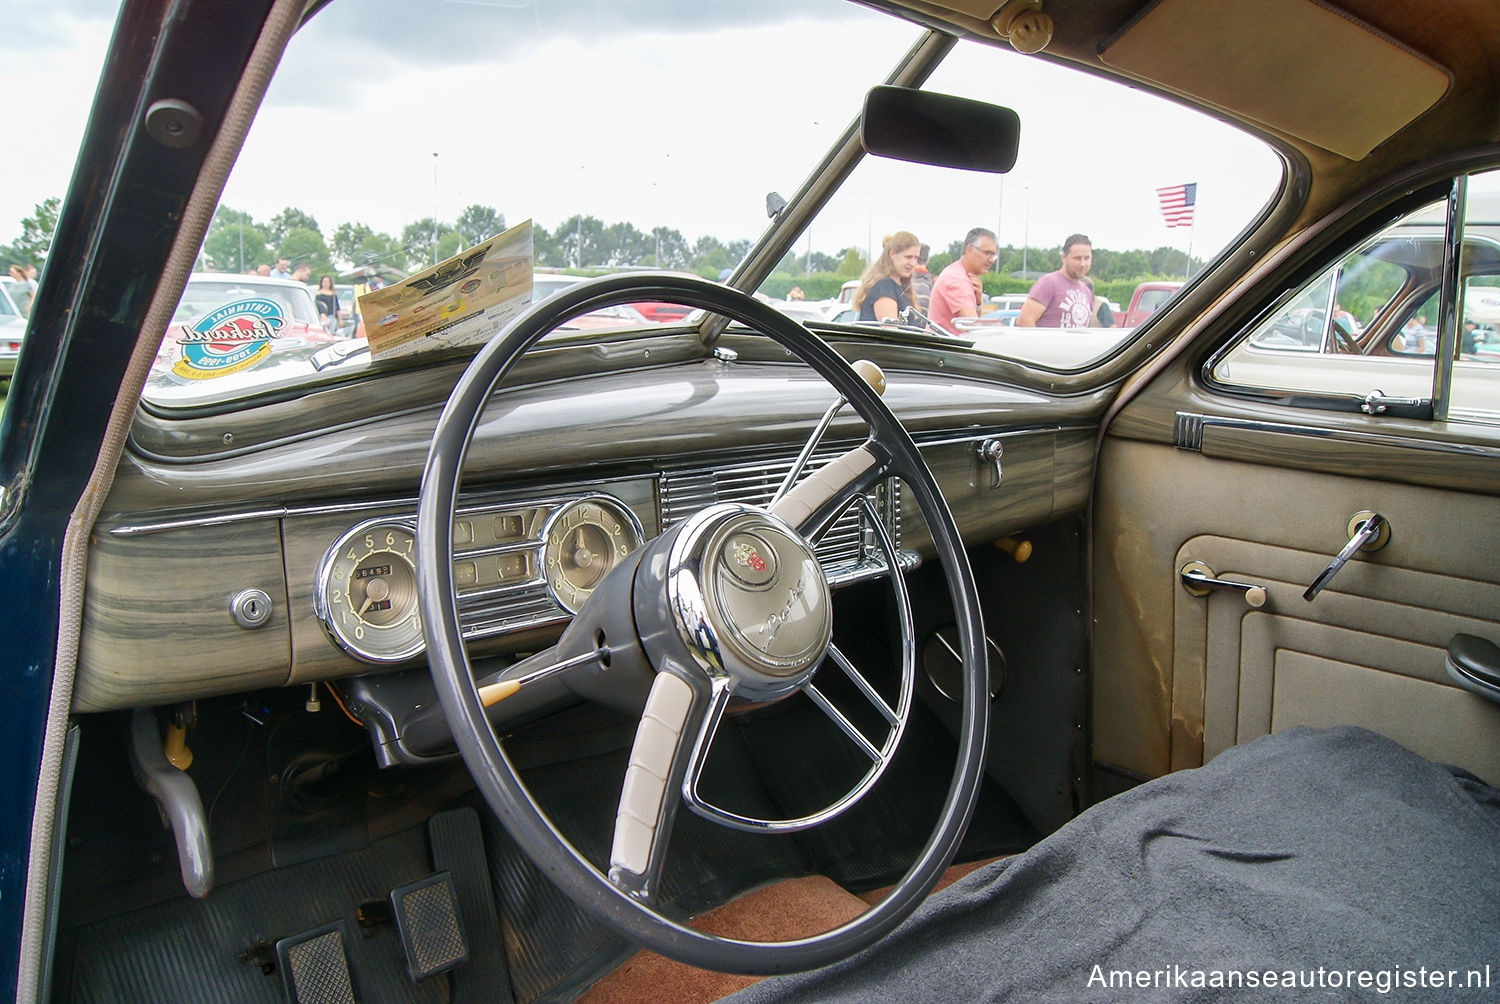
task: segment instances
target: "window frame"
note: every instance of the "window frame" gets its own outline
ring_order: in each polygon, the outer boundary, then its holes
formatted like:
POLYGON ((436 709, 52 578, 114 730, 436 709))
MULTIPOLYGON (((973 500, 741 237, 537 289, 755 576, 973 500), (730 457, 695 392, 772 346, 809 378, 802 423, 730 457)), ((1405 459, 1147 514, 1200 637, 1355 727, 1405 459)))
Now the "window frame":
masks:
MULTIPOLYGON (((1471 175, 1493 173, 1500 177, 1500 165, 1486 165, 1406 191, 1405 197, 1346 233, 1343 239, 1324 247, 1315 260, 1297 270, 1296 277, 1201 361, 1199 376, 1202 386, 1216 394, 1303 410, 1353 412, 1440 423, 1450 421, 1455 355, 1463 306, 1465 229, 1467 221, 1468 186, 1471 175), (1443 204, 1442 249, 1434 330, 1437 341, 1433 357, 1417 355, 1405 358, 1433 360, 1430 396, 1415 401, 1383 400, 1331 390, 1322 392, 1307 388, 1254 386, 1221 379, 1215 371, 1272 320, 1321 282, 1329 281, 1329 302, 1336 297, 1344 261, 1383 233, 1435 202, 1443 204)), ((1500 411, 1459 415, 1453 420, 1481 425, 1500 425, 1500 411)), ((1382 306, 1380 315, 1413 299, 1409 282, 1382 306)), ((1331 326, 1325 322, 1323 338, 1315 352, 1325 354, 1331 326)), ((1423 304, 1434 295, 1431 290, 1422 297, 1423 304)), ((1288 347, 1288 354, 1304 354, 1288 347)))

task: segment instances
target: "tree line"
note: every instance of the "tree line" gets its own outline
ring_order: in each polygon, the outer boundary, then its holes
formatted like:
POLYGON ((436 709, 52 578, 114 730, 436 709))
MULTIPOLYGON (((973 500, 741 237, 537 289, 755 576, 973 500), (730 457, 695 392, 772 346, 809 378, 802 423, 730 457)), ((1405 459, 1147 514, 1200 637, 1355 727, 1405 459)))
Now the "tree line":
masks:
MULTIPOLYGON (((473 203, 451 222, 426 217, 408 223, 398 235, 376 231, 362 223, 344 222, 326 233, 313 215, 291 206, 262 222, 245 212, 221 205, 212 219, 195 268, 243 273, 282 259, 307 263, 315 278, 324 274, 350 280, 362 269, 375 268, 386 274, 407 274, 442 260, 507 228, 504 214, 492 207, 473 203)), ((644 231, 627 222, 607 223, 591 215, 574 215, 551 230, 533 221, 533 250, 537 266, 586 273, 633 267, 686 271, 714 279, 739 262, 752 245, 748 238, 726 242, 710 235, 689 239, 676 229, 660 226, 644 231)), ((843 281, 859 277, 868 263, 863 249, 848 246, 833 254, 816 251, 788 251, 761 288, 771 296, 783 296, 797 284, 808 298, 834 297, 843 281)), ((1182 278, 1203 263, 1172 247, 1116 251, 1095 246, 1092 272, 1102 294, 1116 300, 1137 282, 1154 278, 1182 278)), ((1058 266, 1060 247, 1000 247, 995 270, 983 284, 989 293, 1024 291, 1035 277, 1058 266)), ((49 198, 21 223, 21 235, 8 245, 0 244, 0 263, 45 263, 61 200, 49 198)), ((934 248, 928 267, 935 273, 959 256, 963 244, 957 239, 944 249, 934 248)))

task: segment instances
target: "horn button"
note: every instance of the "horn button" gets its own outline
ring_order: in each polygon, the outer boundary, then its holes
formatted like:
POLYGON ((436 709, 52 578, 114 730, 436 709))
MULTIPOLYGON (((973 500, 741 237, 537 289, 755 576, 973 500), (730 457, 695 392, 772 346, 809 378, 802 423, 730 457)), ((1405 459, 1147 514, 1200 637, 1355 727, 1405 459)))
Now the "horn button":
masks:
POLYGON ((713 506, 695 516, 674 543, 670 591, 677 627, 705 670, 732 676, 746 694, 783 692, 797 686, 821 660, 831 640, 832 620, 829 586, 811 546, 786 524, 761 510, 735 505, 713 506))

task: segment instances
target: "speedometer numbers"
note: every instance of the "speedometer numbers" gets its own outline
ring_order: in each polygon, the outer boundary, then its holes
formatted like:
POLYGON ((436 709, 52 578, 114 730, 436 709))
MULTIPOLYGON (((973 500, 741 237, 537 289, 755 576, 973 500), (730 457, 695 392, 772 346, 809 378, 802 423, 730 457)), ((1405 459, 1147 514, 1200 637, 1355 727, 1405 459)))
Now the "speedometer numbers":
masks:
POLYGON ((547 589, 559 606, 571 613, 576 613, 608 571, 643 542, 640 525, 630 510, 614 499, 602 496, 593 496, 569 503, 555 512, 547 523, 544 538, 544 564, 547 589))
MULTIPOLYGON (((600 494, 519 505, 508 503, 463 508, 453 522, 453 583, 464 610, 494 625, 493 629, 465 628, 465 635, 492 633, 516 622, 505 608, 548 597, 567 614, 576 613, 607 572, 643 542, 642 526, 629 508, 613 496, 600 494)), ((414 521, 406 516, 365 521, 343 533, 326 552, 319 566, 315 610, 337 645, 358 659, 377 664, 396 664, 415 657, 425 649, 416 588, 414 521)))
POLYGON ((422 650, 424 643, 417 602, 414 535, 410 524, 378 520, 363 523, 349 530, 327 551, 320 569, 317 596, 318 615, 341 646, 356 656, 369 662, 390 663, 405 661, 422 650))

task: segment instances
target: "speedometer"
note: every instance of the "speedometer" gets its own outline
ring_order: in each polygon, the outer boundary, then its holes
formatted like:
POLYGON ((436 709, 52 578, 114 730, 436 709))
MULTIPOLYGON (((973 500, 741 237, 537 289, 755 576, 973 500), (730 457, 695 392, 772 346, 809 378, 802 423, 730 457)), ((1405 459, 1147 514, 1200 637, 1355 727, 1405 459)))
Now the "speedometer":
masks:
POLYGON ((417 599, 413 527, 407 523, 374 519, 355 526, 340 537, 325 554, 319 568, 315 603, 317 614, 338 644, 355 656, 368 662, 395 663, 413 657, 425 647, 417 599))

